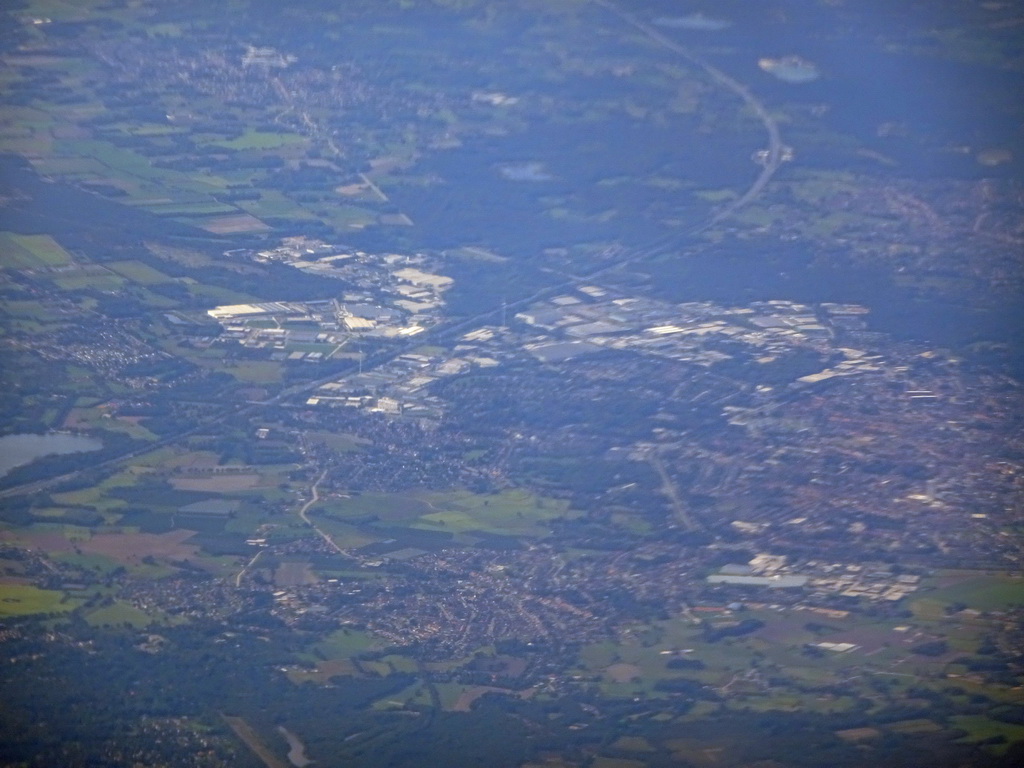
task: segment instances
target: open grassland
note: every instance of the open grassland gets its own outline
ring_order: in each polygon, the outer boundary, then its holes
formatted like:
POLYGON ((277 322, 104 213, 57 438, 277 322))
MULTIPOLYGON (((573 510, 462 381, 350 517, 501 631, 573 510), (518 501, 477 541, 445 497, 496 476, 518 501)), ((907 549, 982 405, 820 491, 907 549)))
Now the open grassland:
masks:
POLYGON ((361 446, 369 443, 369 440, 347 433, 321 432, 311 432, 306 435, 307 439, 313 442, 321 444, 338 453, 344 453, 357 452, 361 450, 361 446))
POLYGON ((378 215, 373 211, 353 205, 333 205, 328 208, 315 211, 320 218, 328 222, 339 230, 360 230, 378 223, 378 215))
POLYGON ((7 268, 31 269, 64 266, 73 262, 71 257, 50 235, 22 235, 9 232, 0 232, 0 266, 7 268))
POLYGON ((138 481, 140 474, 130 469, 111 476, 105 479, 96 485, 80 490, 57 493, 53 495, 53 500, 60 504, 70 506, 89 506, 94 507, 102 513, 113 512, 124 506, 124 500, 108 494, 114 489, 134 486, 138 481))
POLYGON ((352 676, 358 674, 356 667, 348 659, 329 659, 317 662, 313 668, 289 668, 287 675, 294 684, 301 684, 309 682, 319 685, 329 684, 331 677, 342 676, 352 676))
POLYGON ((8 323, 15 319, 28 319, 38 323, 50 323, 56 320, 53 310, 47 307, 42 303, 32 300, 14 300, 4 302, 4 309, 8 317, 8 323))
POLYGON ((63 274, 53 278, 53 283, 62 290, 69 291, 91 290, 108 291, 118 291, 126 284, 126 280, 122 277, 101 267, 90 267, 73 273, 63 274))
POLYGON ((244 150, 251 149, 262 150, 273 149, 292 144, 297 144, 305 142, 306 138, 298 134, 279 132, 269 132, 248 129, 242 135, 232 139, 212 142, 213 145, 236 150, 244 150))
POLYGON ((938 638, 932 626, 855 616, 844 618, 821 617, 806 611, 745 610, 735 613, 726 611, 694 613, 694 619, 680 618, 637 626, 618 641, 607 641, 582 647, 578 661, 579 669, 597 677, 602 694, 609 697, 666 696, 686 681, 727 692, 729 709, 757 711, 801 711, 809 709, 836 712, 852 711, 857 701, 857 684, 845 695, 834 692, 821 696, 820 686, 848 685, 850 680, 862 679, 865 668, 889 682, 896 694, 905 687, 943 681, 950 662, 963 653, 975 653, 981 638, 981 628, 965 628, 960 635, 942 634, 951 650, 936 657, 915 653, 915 647, 938 638), (751 618, 764 623, 745 635, 714 638, 715 628, 751 618), (849 643, 853 648, 840 652, 808 648, 818 642, 849 643), (775 682, 767 686, 752 669, 780 669, 775 682))
MULTIPOLYGON (((257 301, 253 296, 217 286, 207 285, 200 283, 182 281, 191 297, 211 306, 221 304, 251 303, 257 301)), ((198 313, 198 319, 205 319, 205 313, 198 313)))
POLYGON ((257 474, 245 473, 247 474, 218 474, 210 476, 188 476, 171 478, 169 482, 175 489, 208 493, 230 493, 249 490, 261 484, 261 475, 257 474))
POLYGON ((365 546, 383 540, 385 535, 376 535, 371 531, 329 517, 316 515, 316 506, 307 513, 316 524, 320 528, 327 534, 335 545, 342 549, 353 549, 365 546))
POLYGON ((338 499, 330 499, 322 502, 314 508, 317 513, 339 520, 348 521, 363 521, 371 518, 390 522, 414 520, 431 511, 431 507, 424 501, 412 496, 393 494, 364 493, 350 498, 338 499))
POLYGON ((314 511, 319 515, 337 522, 349 522, 355 525, 376 523, 455 535, 473 533, 509 536, 544 537, 550 533, 550 521, 572 515, 566 502, 544 498, 521 490, 508 490, 495 494, 478 494, 467 491, 441 493, 391 494, 368 493, 341 499, 329 499, 317 505, 314 511))
POLYGON ((429 697, 423 689, 422 681, 416 681, 403 690, 378 700, 371 707, 376 710, 396 710, 403 709, 411 705, 421 704, 429 707, 429 697))
POLYGON ((137 533, 100 533, 79 544, 79 548, 83 553, 101 555, 126 566, 138 567, 147 559, 179 561, 195 557, 197 553, 197 546, 185 542, 193 536, 192 530, 174 530, 163 534, 137 533))
POLYGON ((939 574, 935 579, 936 589, 927 593, 921 600, 915 603, 915 610, 927 608, 936 604, 943 606, 961 606, 982 611, 995 611, 1024 606, 1024 578, 1003 574, 987 574, 981 575, 971 572, 957 572, 947 571, 939 574))
POLYGON ((282 217, 296 219, 311 219, 315 218, 314 214, 304 208, 279 191, 275 190, 261 190, 261 199, 251 201, 239 201, 238 207, 247 211, 254 217, 282 217))
POLYGON ((252 232, 263 232, 271 230, 270 226, 249 213, 238 213, 230 215, 220 216, 187 223, 194 223, 202 229, 215 234, 228 234, 252 232))
POLYGON ((1024 741, 1024 725, 1008 723, 994 720, 981 716, 953 716, 951 720, 952 725, 957 728, 965 730, 968 734, 960 741, 968 743, 973 743, 995 738, 1002 737, 1006 739, 1006 743, 993 744, 988 749, 997 754, 1004 752, 1010 743, 1024 741))
POLYGON ((172 278, 152 267, 138 260, 126 260, 106 263, 106 267, 114 272, 131 281, 143 285, 150 285, 171 282, 172 278))
POLYGON ((148 440, 156 440, 157 436, 130 417, 116 417, 98 407, 80 408, 75 407, 69 412, 62 426, 66 429, 94 429, 101 428, 108 431, 124 433, 133 438, 148 440))
POLYGON ((273 579, 276 586, 283 587, 292 587, 315 583, 318 581, 308 562, 286 561, 281 563, 274 569, 273 579))
POLYGON ((384 643, 369 633, 353 629, 340 629, 333 632, 314 645, 310 650, 318 657, 326 660, 339 659, 347 659, 362 653, 375 650, 379 650, 384 647, 384 643))
POLYGON ((271 361, 253 360, 227 361, 194 359, 193 361, 205 367, 224 372, 230 375, 240 382, 248 384, 274 384, 281 382, 283 374, 283 366, 279 363, 271 361))
POLYGON ((186 202, 154 203, 143 206, 152 213, 162 216, 202 216, 223 215, 236 213, 237 209, 232 205, 214 202, 202 201, 198 202, 186 202))
POLYGON ((550 533, 550 520, 571 516, 567 502, 548 499, 520 490, 508 490, 497 494, 477 494, 467 491, 424 495, 423 500, 433 511, 421 517, 415 526, 426 529, 439 529, 452 533, 479 532, 513 536, 544 537, 550 533))
POLYGON ((124 602, 116 601, 109 605, 105 605, 85 613, 84 618, 91 626, 101 626, 118 627, 126 625, 136 628, 144 628, 158 620, 154 617, 124 602))
POLYGON ((142 474, 149 470, 158 468, 167 471, 196 469, 200 470, 211 469, 218 465, 218 455, 209 451, 194 451, 172 446, 167 446, 148 453, 133 460, 133 466, 138 468, 137 471, 142 474))
POLYGON ((0 584, 0 617, 20 616, 33 614, 62 612, 70 610, 74 605, 62 601, 64 596, 58 591, 41 589, 30 585, 14 584, 0 584))

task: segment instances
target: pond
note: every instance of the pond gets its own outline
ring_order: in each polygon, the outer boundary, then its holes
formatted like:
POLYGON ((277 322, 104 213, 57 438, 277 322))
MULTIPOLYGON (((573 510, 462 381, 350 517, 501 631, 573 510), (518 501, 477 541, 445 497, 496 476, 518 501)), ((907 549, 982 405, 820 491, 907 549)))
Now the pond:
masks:
POLYGON ((12 470, 45 456, 94 451, 102 448, 103 444, 97 439, 64 433, 54 433, 40 434, 22 433, 0 437, 0 477, 4 476, 12 470))
POLYGON ((287 756, 290 763, 297 768, 304 768, 314 762, 306 756, 305 746, 301 740, 292 732, 282 726, 278 726, 278 730, 287 740, 289 747, 289 751, 287 756))

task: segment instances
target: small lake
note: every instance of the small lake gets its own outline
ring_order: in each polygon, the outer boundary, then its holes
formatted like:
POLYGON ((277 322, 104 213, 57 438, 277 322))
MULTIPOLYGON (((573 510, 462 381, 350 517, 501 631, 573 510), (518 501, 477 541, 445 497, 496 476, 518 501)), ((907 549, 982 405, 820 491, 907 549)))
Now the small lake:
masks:
POLYGON ((36 434, 24 433, 0 437, 0 478, 16 468, 28 464, 38 458, 51 455, 59 455, 99 450, 104 445, 98 440, 82 436, 60 433, 36 434))
POLYGON ((304 743, 293 733, 282 726, 278 726, 278 731, 284 736, 288 743, 289 747, 289 751, 287 756, 290 763, 297 768, 304 768, 314 762, 306 756, 304 743))

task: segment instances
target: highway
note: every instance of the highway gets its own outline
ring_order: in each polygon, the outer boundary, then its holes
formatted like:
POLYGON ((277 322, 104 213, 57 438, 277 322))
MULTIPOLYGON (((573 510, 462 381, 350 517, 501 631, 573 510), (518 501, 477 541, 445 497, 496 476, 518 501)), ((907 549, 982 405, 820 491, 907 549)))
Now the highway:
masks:
MULTIPOLYGON (((578 275, 558 275, 563 279, 526 297, 454 322, 441 324, 405 342, 371 355, 363 363, 363 371, 370 371, 426 343, 436 343, 454 339, 480 325, 498 318, 504 311, 514 313, 539 301, 585 282, 590 282, 647 258, 677 250, 686 242, 732 215, 758 197, 771 180, 783 162, 784 149, 778 124, 763 103, 744 85, 653 27, 607 0, 591 0, 594 4, 607 10, 660 46, 674 53, 706 73, 722 86, 737 95, 759 118, 766 132, 768 146, 762 170, 742 195, 704 221, 682 233, 664 236, 645 245, 623 253, 619 258, 578 275)), ((209 422, 166 437, 155 443, 109 459, 100 464, 47 480, 37 481, 0 490, 0 498, 39 491, 89 470, 112 465, 119 461, 137 457, 173 443, 210 426, 209 422)), ((227 407, 214 423, 266 406, 276 405, 295 396, 312 392, 328 383, 343 380, 355 373, 341 374, 336 373, 284 389, 272 398, 227 407)))
POLYGON ((594 3, 608 10, 664 48, 673 52, 704 71, 720 84, 740 97, 747 106, 751 108, 761 121, 767 133, 768 143, 767 157, 761 172, 746 192, 695 230, 691 231, 691 235, 707 229, 728 217, 757 197, 769 182, 783 162, 783 145, 778 124, 761 101, 757 99, 747 87, 650 25, 625 11, 608 0, 593 0, 594 3))

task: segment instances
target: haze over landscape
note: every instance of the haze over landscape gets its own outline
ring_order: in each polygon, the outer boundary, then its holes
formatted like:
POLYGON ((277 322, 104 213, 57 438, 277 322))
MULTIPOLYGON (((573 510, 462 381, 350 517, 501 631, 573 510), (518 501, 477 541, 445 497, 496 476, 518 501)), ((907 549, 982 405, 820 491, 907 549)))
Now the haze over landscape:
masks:
POLYGON ((682 768, 1017 767, 1024 758, 1024 389, 1022 5, 1019 1, 683 0, 11 0, 0 16, 0 766, 682 768))

